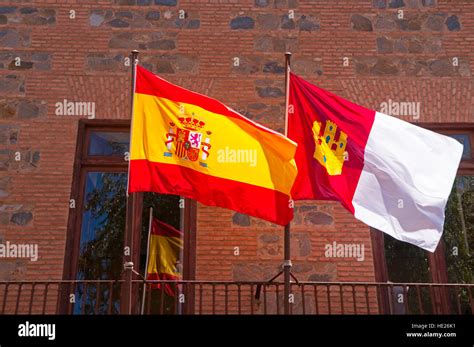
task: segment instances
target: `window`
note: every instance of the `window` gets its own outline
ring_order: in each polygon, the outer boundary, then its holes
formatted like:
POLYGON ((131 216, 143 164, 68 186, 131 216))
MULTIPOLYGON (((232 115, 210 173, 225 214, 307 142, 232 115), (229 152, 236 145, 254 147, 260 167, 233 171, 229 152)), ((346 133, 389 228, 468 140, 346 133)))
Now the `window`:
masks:
POLYGON ((445 244, 445 256, 446 260, 448 281, 452 283, 474 283, 474 175, 464 175, 457 177, 454 185, 447 205, 443 239, 445 244))
MULTIPOLYGON (((446 207, 445 216, 445 223, 443 236, 435 253, 426 252, 416 246, 396 240, 389 236, 376 230, 371 230, 374 253, 374 265, 377 282, 414 282, 423 283, 427 282, 446 283, 474 283, 474 131, 474 124, 425 124, 424 127, 452 137, 462 143, 464 147, 461 164, 446 207)), ((453 302, 459 298, 461 307, 467 300, 468 293, 460 292, 455 299, 451 293, 441 293, 440 296, 446 296, 440 300, 446 306, 458 304, 453 302)), ((431 309, 431 304, 422 294, 424 311, 427 314, 431 309)), ((417 295, 408 291, 408 302, 416 303, 416 300, 410 300, 410 295, 417 295)), ((410 307, 410 312, 418 312, 418 307, 410 307)))
MULTIPOLYGON (((107 284, 97 284, 96 280, 121 280, 123 272, 125 232, 127 220, 127 211, 133 211, 133 219, 138 221, 134 234, 134 243, 139 245, 132 256, 135 268, 140 274, 144 275, 148 233, 149 208, 154 207, 154 217, 182 231, 185 236, 184 245, 179 261, 183 266, 183 278, 194 279, 194 267, 195 207, 192 201, 185 201, 184 208, 180 208, 180 197, 151 193, 137 194, 138 206, 131 206, 131 200, 126 198, 129 140, 129 121, 80 120, 79 124, 77 145, 72 189, 64 272, 64 279, 82 280, 73 287, 63 290, 60 311, 64 313, 82 313, 87 314, 120 313, 123 290, 119 283, 107 284), (68 300, 70 293, 75 293, 75 302, 71 303, 68 300)), ((133 310, 138 312, 141 291, 133 290, 133 310)))

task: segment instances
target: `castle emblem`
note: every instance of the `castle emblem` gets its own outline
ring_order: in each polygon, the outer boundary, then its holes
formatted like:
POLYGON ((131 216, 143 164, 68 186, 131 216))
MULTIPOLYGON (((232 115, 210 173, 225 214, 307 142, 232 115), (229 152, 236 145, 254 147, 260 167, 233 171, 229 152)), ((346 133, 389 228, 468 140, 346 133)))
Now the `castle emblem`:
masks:
POLYGON ((347 134, 340 130, 338 140, 336 140, 337 135, 336 135, 338 127, 335 123, 327 120, 324 129, 322 129, 321 122, 315 121, 312 129, 316 146, 315 147, 314 157, 321 165, 325 167, 329 175, 339 175, 342 173, 342 169, 347 153, 345 150, 347 142, 347 134))
POLYGON ((178 119, 180 123, 179 126, 169 121, 170 128, 169 131, 166 135, 167 139, 165 142, 167 149, 163 156, 171 157, 175 155, 180 159, 192 161, 199 161, 200 166, 207 167, 206 161, 209 155, 209 151, 211 147, 210 140, 211 131, 204 131, 205 122, 196 119, 193 112, 192 116, 185 117, 181 117, 178 119), (173 143, 175 144, 174 149, 174 153, 172 152, 173 148, 173 143))

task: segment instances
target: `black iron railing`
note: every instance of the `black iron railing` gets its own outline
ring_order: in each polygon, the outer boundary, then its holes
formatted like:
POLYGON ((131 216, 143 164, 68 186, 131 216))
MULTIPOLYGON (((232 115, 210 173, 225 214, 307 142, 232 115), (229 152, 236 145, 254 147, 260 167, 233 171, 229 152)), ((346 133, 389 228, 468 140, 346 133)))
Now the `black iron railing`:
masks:
MULTIPOLYGON (((283 314, 283 283, 214 281, 147 281, 135 280, 130 284, 122 280, 60 280, 56 281, 38 281, 0 282, 0 314, 122 314, 121 301, 132 296, 132 313, 137 314, 283 314)), ((291 284, 290 309, 292 314, 472 314, 474 310, 473 292, 474 284, 408 283, 336 282, 300 282, 291 284)))

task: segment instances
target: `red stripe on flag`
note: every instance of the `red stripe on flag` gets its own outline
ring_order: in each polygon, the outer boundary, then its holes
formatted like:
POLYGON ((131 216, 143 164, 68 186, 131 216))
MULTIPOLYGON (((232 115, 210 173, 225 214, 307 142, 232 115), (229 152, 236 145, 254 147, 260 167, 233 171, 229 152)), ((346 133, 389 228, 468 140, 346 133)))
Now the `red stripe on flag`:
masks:
POLYGON ((316 86, 291 73, 290 82, 289 104, 293 106, 294 112, 289 115, 288 137, 298 143, 295 158, 298 169, 298 174, 292 189, 292 197, 296 200, 316 199, 340 201, 350 212, 354 213, 352 201, 364 164, 364 151, 375 117, 375 112, 355 104, 316 86), (337 137, 341 130, 347 134, 347 144, 345 149, 348 155, 348 160, 344 162, 341 175, 329 175, 327 169, 314 158, 316 140, 312 130, 315 121, 320 122, 323 129, 332 122, 337 126, 337 137))
MULTIPOLYGON (((163 274, 153 273, 148 273, 147 276, 146 280, 151 281, 178 281, 180 280, 178 276, 162 273, 163 274)), ((167 295, 171 296, 175 296, 175 295, 178 291, 177 285, 173 283, 164 283, 164 291, 167 295)), ((157 290, 161 289, 161 283, 151 283, 151 284, 147 286, 147 289, 157 290)))
POLYGON ((154 273, 148 273, 146 279, 150 281, 157 281, 161 280, 166 281, 178 281, 180 280, 179 276, 163 273, 162 274, 154 273))
POLYGON ((208 111, 216 114, 238 119, 254 126, 260 130, 275 134, 282 135, 258 124, 252 121, 236 112, 231 110, 219 101, 206 96, 183 88, 173 84, 163 79, 140 66, 137 66, 137 75, 136 88, 135 92, 138 93, 162 97, 176 102, 180 102, 198 106, 208 111))
POLYGON ((151 191, 159 193, 181 195, 197 200, 207 205, 223 207, 245 214, 268 220, 281 225, 285 225, 293 218, 293 211, 289 206, 289 197, 281 192, 249 184, 212 176, 187 168, 177 165, 152 162, 145 160, 131 160, 130 165, 130 192, 147 192, 151 191))
POLYGON ((183 235, 181 231, 176 229, 170 225, 159 220, 155 218, 153 218, 152 225, 151 234, 156 235, 164 236, 167 237, 171 237, 182 238, 183 235))

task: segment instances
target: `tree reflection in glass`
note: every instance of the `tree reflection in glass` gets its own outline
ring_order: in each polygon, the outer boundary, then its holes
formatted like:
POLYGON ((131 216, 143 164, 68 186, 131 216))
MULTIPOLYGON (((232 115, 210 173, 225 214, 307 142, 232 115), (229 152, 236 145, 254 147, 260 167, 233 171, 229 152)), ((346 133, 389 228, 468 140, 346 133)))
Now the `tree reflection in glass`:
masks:
MULTIPOLYGON (((474 180, 474 176, 458 176, 453 187, 446 209, 446 217, 443 237, 446 244, 446 258, 448 277, 449 283, 474 283, 474 180)), ((451 292, 451 299, 453 307, 457 307, 458 301, 462 312, 470 312, 468 301, 469 294, 465 288, 457 292, 451 292)))
MULTIPOLYGON (((123 264, 123 248, 126 211, 126 191, 127 173, 101 172, 87 172, 84 205, 84 212, 82 218, 81 234, 77 279, 82 280, 99 280, 120 279, 123 264)), ((74 313, 104 313, 108 312, 110 301, 112 305, 111 313, 119 313, 119 305, 120 289, 118 284, 114 284, 111 294, 109 287, 104 285, 98 287, 96 284, 86 285, 81 284, 76 287, 76 303, 74 307, 74 313)))

